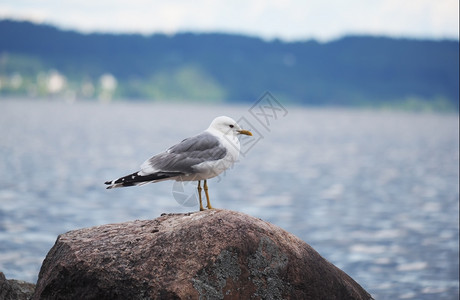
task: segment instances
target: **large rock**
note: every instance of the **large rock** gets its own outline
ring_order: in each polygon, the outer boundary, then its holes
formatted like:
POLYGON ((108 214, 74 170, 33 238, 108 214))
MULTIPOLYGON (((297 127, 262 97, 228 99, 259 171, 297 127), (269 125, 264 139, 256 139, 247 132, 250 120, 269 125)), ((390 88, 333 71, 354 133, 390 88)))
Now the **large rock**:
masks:
POLYGON ((9 279, 11 280, 7 280, 4 274, 0 271, 0 300, 25 300, 30 299, 35 289, 35 285, 24 281, 9 279))
POLYGON ((324 259, 312 248, 300 239, 278 227, 242 213, 225 210, 207 210, 202 212, 164 215, 154 220, 138 221, 106 225, 73 231, 60 235, 43 263, 33 299, 371 299, 370 295, 348 275, 324 259))

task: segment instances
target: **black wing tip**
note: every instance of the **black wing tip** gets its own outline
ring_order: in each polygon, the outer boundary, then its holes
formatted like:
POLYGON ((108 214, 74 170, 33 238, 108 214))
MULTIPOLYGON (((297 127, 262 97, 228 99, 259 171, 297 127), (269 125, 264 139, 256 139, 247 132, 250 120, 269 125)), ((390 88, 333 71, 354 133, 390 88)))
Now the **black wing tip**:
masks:
POLYGON ((139 175, 139 172, 137 172, 132 174, 125 176, 115 180, 105 182, 105 185, 110 185, 105 189, 110 189, 120 187, 126 187, 139 185, 144 183, 153 182, 160 180, 166 179, 183 175, 186 173, 180 172, 158 172, 153 174, 145 175, 139 175))

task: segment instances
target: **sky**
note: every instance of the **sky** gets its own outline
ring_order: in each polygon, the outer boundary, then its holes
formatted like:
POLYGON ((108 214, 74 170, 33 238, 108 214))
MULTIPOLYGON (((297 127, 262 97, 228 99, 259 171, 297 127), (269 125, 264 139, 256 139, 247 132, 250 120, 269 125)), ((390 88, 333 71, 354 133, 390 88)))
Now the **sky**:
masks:
POLYGON ((223 32, 257 36, 269 40, 276 38, 287 41, 314 39, 325 41, 333 40, 346 35, 381 35, 395 37, 439 39, 459 39, 459 0, 327 0, 244 0, 223 1, 201 0, 173 0, 167 1, 145 0, 0 0, 0 18, 5 19, 29 20, 83 32, 140 33, 145 34, 160 33, 173 34, 179 32, 223 32))

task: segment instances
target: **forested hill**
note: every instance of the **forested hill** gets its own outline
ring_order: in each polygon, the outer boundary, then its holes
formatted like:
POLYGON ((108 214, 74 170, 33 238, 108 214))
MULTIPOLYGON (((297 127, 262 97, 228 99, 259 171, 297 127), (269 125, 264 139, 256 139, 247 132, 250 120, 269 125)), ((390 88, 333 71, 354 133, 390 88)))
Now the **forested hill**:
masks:
POLYGON ((0 25, 0 95, 17 95, 42 96, 61 93, 71 94, 77 97, 98 97, 108 80, 111 98, 168 100, 173 99, 240 101, 255 101, 265 90, 286 101, 309 104, 364 105, 379 103, 405 103, 415 101, 458 108, 459 98, 459 41, 413 40, 366 36, 351 36, 325 43, 320 43, 314 40, 297 42, 265 41, 258 38, 227 34, 204 34, 182 33, 171 36, 156 34, 150 36, 122 34, 86 34, 70 31, 63 31, 51 26, 6 20, 1 20, 0 25), (56 89, 49 89, 50 76, 58 76, 62 84, 56 89))

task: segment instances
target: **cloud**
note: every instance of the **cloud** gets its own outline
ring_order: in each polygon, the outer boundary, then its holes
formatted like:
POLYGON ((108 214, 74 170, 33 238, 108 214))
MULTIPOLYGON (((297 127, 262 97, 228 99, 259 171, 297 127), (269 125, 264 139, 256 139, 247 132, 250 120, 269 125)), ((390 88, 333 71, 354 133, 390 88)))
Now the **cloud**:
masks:
POLYGON ((332 39, 347 34, 375 34, 397 36, 439 38, 443 37, 458 38, 458 0, 411 0, 407 1, 391 0, 374 1, 362 0, 332 0, 328 1, 314 0, 257 0, 245 1, 241 0, 225 1, 198 0, 194 1, 177 0, 165 1, 139 0, 101 0, 97 1, 81 0, 69 0, 65 1, 53 0, 32 1, 28 0, 4 0, 0 5, 0 17, 12 17, 56 24, 62 27, 85 31, 132 32, 151 33, 155 32, 172 33, 180 31, 200 31, 204 32, 219 31, 257 35, 267 39, 280 38, 289 40, 315 38, 322 40, 332 39))

